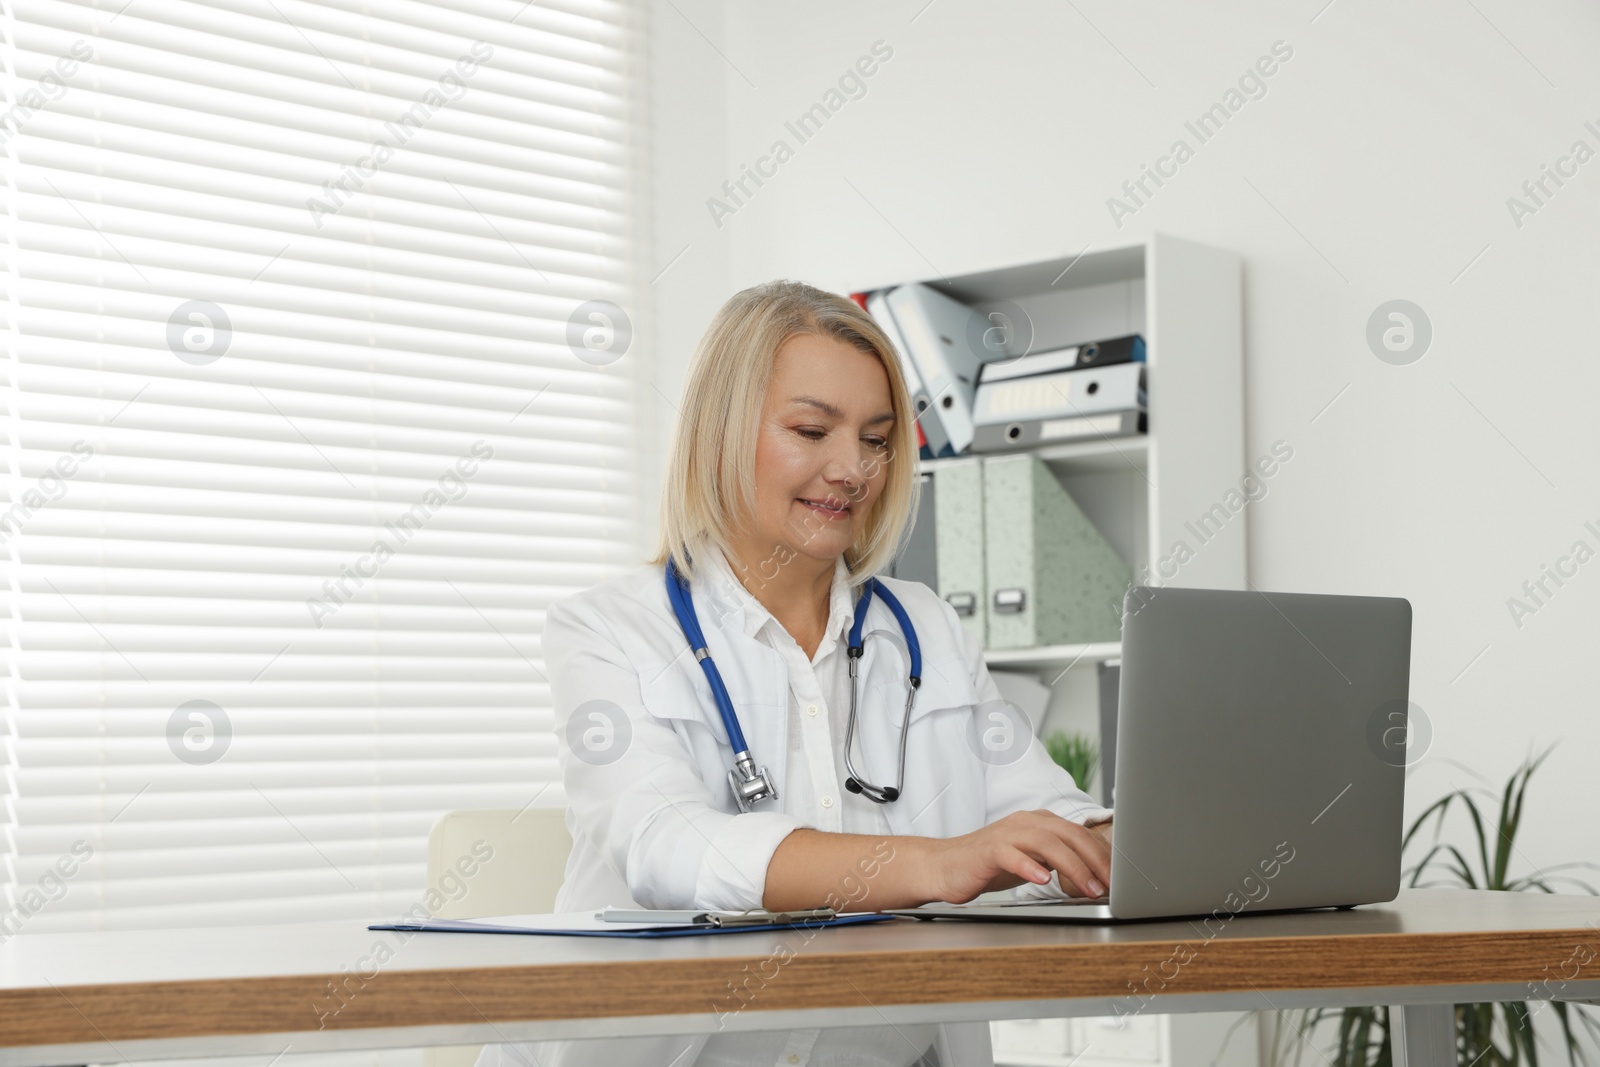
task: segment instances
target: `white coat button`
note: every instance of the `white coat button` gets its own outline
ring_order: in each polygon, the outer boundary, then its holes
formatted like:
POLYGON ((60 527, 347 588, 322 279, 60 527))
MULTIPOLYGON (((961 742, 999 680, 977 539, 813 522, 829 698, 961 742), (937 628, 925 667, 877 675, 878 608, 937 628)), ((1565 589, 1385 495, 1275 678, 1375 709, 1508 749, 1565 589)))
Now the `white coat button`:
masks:
POLYGON ((834 802, 832 796, 823 796, 821 799, 821 803, 824 808, 831 808, 834 802))
POLYGON ((819 708, 814 704, 808 706, 807 713, 811 716, 817 716, 819 708))
POLYGON ((790 1064, 799 1064, 801 1060, 798 1054, 791 1054, 786 1058, 790 1064))

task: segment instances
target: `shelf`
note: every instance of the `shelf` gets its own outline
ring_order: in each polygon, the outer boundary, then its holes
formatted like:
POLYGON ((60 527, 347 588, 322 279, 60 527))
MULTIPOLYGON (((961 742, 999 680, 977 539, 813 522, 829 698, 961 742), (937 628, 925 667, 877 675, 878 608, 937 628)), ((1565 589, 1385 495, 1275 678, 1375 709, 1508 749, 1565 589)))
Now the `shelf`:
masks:
POLYGON ((1169 1021, 1165 1016, 1147 1015, 1129 1019, 1110 1017, 1082 1017, 992 1021, 993 1058, 997 1067, 1168 1067, 1172 1063, 1169 1021))
POLYGON ((1144 279, 1147 273, 1147 244, 1141 241, 1022 265, 1008 265, 961 275, 931 280, 927 283, 962 302, 979 304, 989 301, 1014 300, 1042 294, 1057 294, 1070 290, 1144 279))
POLYGON ((995 1053, 995 1067, 1163 1067, 1165 1060, 1111 1057, 1092 1057, 1084 1053, 1057 1053, 1025 1052, 997 1049, 995 1053))
POLYGON ((1003 1049, 996 1049, 994 1054, 996 1067, 1075 1067, 1082 1056, 1065 1053, 1026 1052, 1003 1049))
POLYGON ((1149 435, 1141 434, 1109 439, 1040 446, 1026 447, 1012 450, 965 454, 958 457, 921 460, 920 469, 926 472, 959 460, 983 457, 996 457, 1030 452, 1061 473, 1076 471, 1136 471, 1148 477, 1149 435))
POLYGON ((984 651, 985 662, 991 668, 1000 667, 1044 670, 1088 665, 1120 659, 1121 649, 1120 642, 1097 642, 1093 643, 1058 645, 1024 649, 993 649, 984 651))

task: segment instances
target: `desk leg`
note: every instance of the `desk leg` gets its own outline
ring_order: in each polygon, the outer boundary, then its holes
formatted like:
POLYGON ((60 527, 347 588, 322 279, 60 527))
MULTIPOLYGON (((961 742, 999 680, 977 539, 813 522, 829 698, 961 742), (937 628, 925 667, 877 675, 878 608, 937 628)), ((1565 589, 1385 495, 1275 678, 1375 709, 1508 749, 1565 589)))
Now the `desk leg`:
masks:
POLYGON ((1391 1007, 1389 1013, 1394 1067, 1456 1067, 1454 1004, 1428 1004, 1391 1007))

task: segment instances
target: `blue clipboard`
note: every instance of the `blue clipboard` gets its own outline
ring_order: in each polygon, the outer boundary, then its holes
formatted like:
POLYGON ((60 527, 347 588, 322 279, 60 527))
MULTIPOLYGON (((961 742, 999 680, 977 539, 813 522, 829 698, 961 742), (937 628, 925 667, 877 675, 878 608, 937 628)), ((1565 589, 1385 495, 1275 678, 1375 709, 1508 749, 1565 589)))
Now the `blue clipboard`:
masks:
MULTIPOLYGON (((622 924, 605 924, 614 928, 597 928, 593 925, 525 925, 473 920, 430 919, 421 921, 372 924, 366 928, 374 931, 459 933, 626 938, 661 938, 832 927, 892 921, 898 917, 888 913, 852 913, 825 919, 808 919, 790 923, 746 924, 731 926, 715 926, 707 924, 646 925, 622 924)), ((532 920, 566 918, 553 916, 528 916, 532 920)))

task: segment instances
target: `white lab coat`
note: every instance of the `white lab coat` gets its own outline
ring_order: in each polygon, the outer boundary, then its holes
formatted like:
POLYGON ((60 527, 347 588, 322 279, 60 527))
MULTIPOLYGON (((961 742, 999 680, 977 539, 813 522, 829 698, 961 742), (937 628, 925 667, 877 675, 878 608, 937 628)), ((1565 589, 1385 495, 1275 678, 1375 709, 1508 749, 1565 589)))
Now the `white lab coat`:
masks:
MULTIPOLYGON (((723 826, 739 816, 726 781, 733 754, 707 681, 671 611, 661 566, 644 566, 550 607, 543 650, 556 702, 556 732, 567 797, 567 823, 574 843, 556 905, 558 911, 619 907, 682 908, 728 904, 695 899, 697 875, 723 826), (592 721, 595 700, 622 709, 608 748, 575 756, 573 742, 592 721), (576 708, 581 722, 568 725, 576 708)), ((975 721, 978 705, 1001 699, 978 646, 948 604, 922 583, 880 578, 906 609, 921 644, 922 678, 908 728, 904 792, 883 810, 895 835, 949 837, 969 833, 1014 811, 1047 808, 1077 822, 1097 823, 1112 815, 1076 786, 1035 739, 1020 756, 981 759, 974 740, 994 723, 975 721)), ((739 603, 702 577, 691 585, 707 646, 729 690, 752 754, 773 776, 779 797, 784 797, 789 687, 782 655, 744 633, 739 603)), ((860 665, 857 765, 869 782, 894 783, 909 665, 897 640, 867 639, 860 665)), ((553 1044, 535 1046, 539 1063, 692 1064, 706 1038, 630 1039, 615 1049, 578 1041, 564 1057, 553 1044)), ((941 1024, 937 1049, 945 1067, 993 1064, 986 1023, 941 1024)), ((489 1046, 477 1067, 520 1067, 529 1061, 506 1046, 489 1046)), ((863 631, 901 632, 888 607, 875 596, 863 631)), ((789 820, 769 803, 757 806, 758 817, 789 820)))

